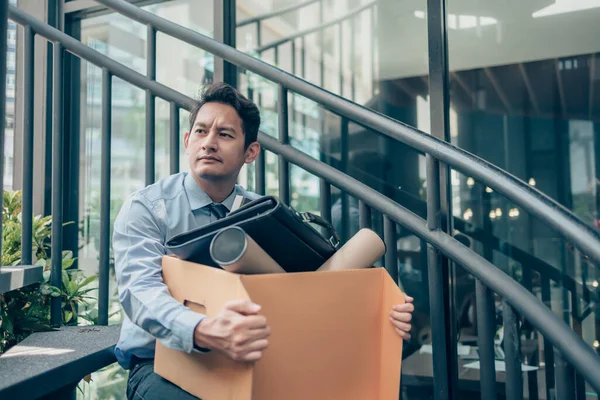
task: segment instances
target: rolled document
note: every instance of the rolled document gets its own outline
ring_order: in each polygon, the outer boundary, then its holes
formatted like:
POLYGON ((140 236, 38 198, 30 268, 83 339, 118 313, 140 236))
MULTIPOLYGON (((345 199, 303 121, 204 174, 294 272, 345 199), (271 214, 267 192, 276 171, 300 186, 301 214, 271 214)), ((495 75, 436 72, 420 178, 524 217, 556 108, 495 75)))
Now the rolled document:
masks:
POLYGON ((241 227, 234 227, 225 228, 216 234, 211 243, 210 248, 210 255, 214 261, 224 269, 230 272, 242 274, 286 273, 286 271, 274 260, 249 236, 245 232, 241 227))
POLYGON ((375 232, 369 229, 362 229, 357 233, 343 246, 328 259, 317 271, 327 271, 353 269, 367 268, 373 266, 378 259, 385 254, 386 249, 383 241, 375 232))

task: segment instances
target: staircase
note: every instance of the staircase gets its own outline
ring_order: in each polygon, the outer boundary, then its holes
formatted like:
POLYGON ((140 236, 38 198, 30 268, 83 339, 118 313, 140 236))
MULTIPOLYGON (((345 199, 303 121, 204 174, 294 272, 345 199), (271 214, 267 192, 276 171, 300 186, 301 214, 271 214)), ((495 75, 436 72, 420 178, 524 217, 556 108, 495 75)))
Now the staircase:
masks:
MULTIPOLYGON (((62 154, 65 107, 61 73, 68 54, 101 68, 102 109, 101 138, 100 244, 99 324, 108 325, 110 290, 110 261, 111 139, 112 84, 116 77, 144 91, 147 110, 145 184, 155 181, 156 99, 168 104, 169 173, 179 172, 180 110, 190 109, 192 98, 156 81, 156 34, 179 40, 213 55, 236 67, 239 74, 225 75, 225 79, 233 79, 260 106, 265 122, 259 140, 264 150, 244 183, 256 192, 277 194, 285 203, 294 204, 294 176, 301 170, 319 182, 319 213, 338 224, 342 239, 346 240, 360 227, 372 227, 384 237, 388 250, 382 264, 399 284, 417 297, 414 325, 417 331, 403 357, 403 393, 429 393, 436 399, 459 398, 584 398, 600 391, 600 359, 595 350, 581 339, 581 323, 594 315, 599 294, 574 276, 478 226, 465 216, 447 216, 443 208, 445 188, 439 183, 448 167, 473 180, 484 195, 490 190, 505 197, 519 209, 543 222, 590 259, 590 265, 600 262, 600 241, 598 234, 555 200, 492 164, 452 144, 377 112, 390 109, 389 94, 378 91, 375 69, 371 67, 370 88, 359 91, 352 65, 345 66, 341 56, 348 50, 338 49, 337 96, 328 91, 327 73, 334 74, 320 34, 327 29, 338 29, 340 37, 364 15, 374 21, 376 2, 366 3, 339 18, 324 23, 321 1, 306 1, 271 14, 238 22, 239 28, 255 24, 259 33, 264 20, 309 7, 321 6, 319 25, 264 45, 260 40, 246 54, 192 30, 187 29, 122 0, 94 0, 119 15, 142 24, 147 30, 147 66, 145 75, 106 56, 83 43, 9 5, 7 17, 26 29, 25 55, 31 54, 34 35, 53 43, 54 97, 54 124, 52 135, 54 154, 62 154), (412 186, 402 188, 394 184, 394 175, 386 175, 392 148, 407 157, 426 158, 427 179, 425 188, 413 178, 412 186), (471 338, 462 338, 457 350, 453 344, 463 329, 457 309, 448 303, 464 303, 469 299, 477 299, 471 338), (555 289, 562 289, 578 306, 560 318, 549 308, 555 289), (507 255, 522 266, 518 278, 514 270, 493 264, 493 251, 507 255), (458 356, 466 344, 478 347, 479 370, 467 368, 468 358, 458 356), (281 58, 280 47, 289 44, 292 63, 287 70, 278 68, 281 58), (321 40, 318 50, 306 46, 307 36, 316 34, 321 40), (304 73, 311 62, 320 70, 315 82, 304 73), (495 344, 497 314, 503 334, 500 347, 495 344), (360 163, 366 147, 377 161, 360 163), (273 186, 268 174, 277 171, 277 184, 273 186), (535 367, 531 372, 521 373, 522 364, 535 367), (268 163, 268 154, 277 156, 277 164, 268 163), (356 104, 360 96, 369 108, 356 104), (271 65, 261 60, 270 57, 271 65)), ((53 157, 52 215, 63 222, 61 193, 67 184, 60 157, 53 157)), ((62 250, 62 231, 58 228, 53 234, 53 246, 62 250)), ((32 73, 35 61, 31 57, 25 66, 25 77, 32 73)), ((25 266, 30 282, 35 280, 35 266, 25 266)), ((60 276, 60 259, 53 260, 53 274, 60 276)), ((24 152, 25 163, 33 161, 33 153, 24 152)), ((25 107, 32 105, 33 96, 25 98, 25 107)), ((31 206, 31 198, 24 198, 24 209, 31 206)))

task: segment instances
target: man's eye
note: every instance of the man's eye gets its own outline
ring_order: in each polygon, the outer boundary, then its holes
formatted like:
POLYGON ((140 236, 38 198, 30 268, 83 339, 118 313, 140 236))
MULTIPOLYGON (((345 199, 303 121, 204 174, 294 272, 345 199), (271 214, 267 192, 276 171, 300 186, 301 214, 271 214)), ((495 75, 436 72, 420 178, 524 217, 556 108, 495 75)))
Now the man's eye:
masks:
POLYGON ((221 133, 220 136, 229 138, 233 138, 234 137, 226 133, 221 133))
POLYGON ((200 134, 206 132, 202 129, 198 129, 194 132, 200 134))

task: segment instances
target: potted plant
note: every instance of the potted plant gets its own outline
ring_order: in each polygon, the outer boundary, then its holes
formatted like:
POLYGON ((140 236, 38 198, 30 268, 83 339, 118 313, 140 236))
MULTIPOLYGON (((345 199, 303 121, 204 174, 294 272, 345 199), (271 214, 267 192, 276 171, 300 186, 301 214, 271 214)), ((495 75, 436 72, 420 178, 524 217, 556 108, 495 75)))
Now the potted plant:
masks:
MULTIPOLYGON (((0 295, 0 354, 25 338, 33 332, 46 331, 54 329, 50 324, 50 300, 55 297, 60 297, 62 306, 61 320, 63 325, 76 325, 75 317, 78 306, 83 305, 88 305, 93 298, 88 295, 94 289, 88 286, 97 278, 97 274, 86 278, 81 271, 71 268, 75 260, 71 251, 64 251, 62 255, 62 283, 61 288, 50 285, 51 261, 48 252, 50 248, 52 216, 33 216, 33 258, 35 265, 43 266, 43 278, 42 282, 22 288, 0 295)), ((18 265, 21 260, 21 240, 22 222, 21 218, 22 200, 22 191, 3 191, 3 202, 2 251, 1 255, 2 265, 18 265)))

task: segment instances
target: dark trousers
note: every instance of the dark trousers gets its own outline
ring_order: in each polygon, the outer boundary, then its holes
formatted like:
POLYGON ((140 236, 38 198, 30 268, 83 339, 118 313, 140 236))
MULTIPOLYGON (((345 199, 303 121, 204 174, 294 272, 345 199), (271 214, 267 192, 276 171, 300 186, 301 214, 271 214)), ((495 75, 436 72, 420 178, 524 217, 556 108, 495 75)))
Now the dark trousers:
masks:
POLYGON ((188 393, 182 389, 158 375, 154 373, 154 360, 145 360, 138 363, 130 370, 127 387, 127 400, 160 400, 164 399, 173 400, 197 400, 198 398, 188 393))

